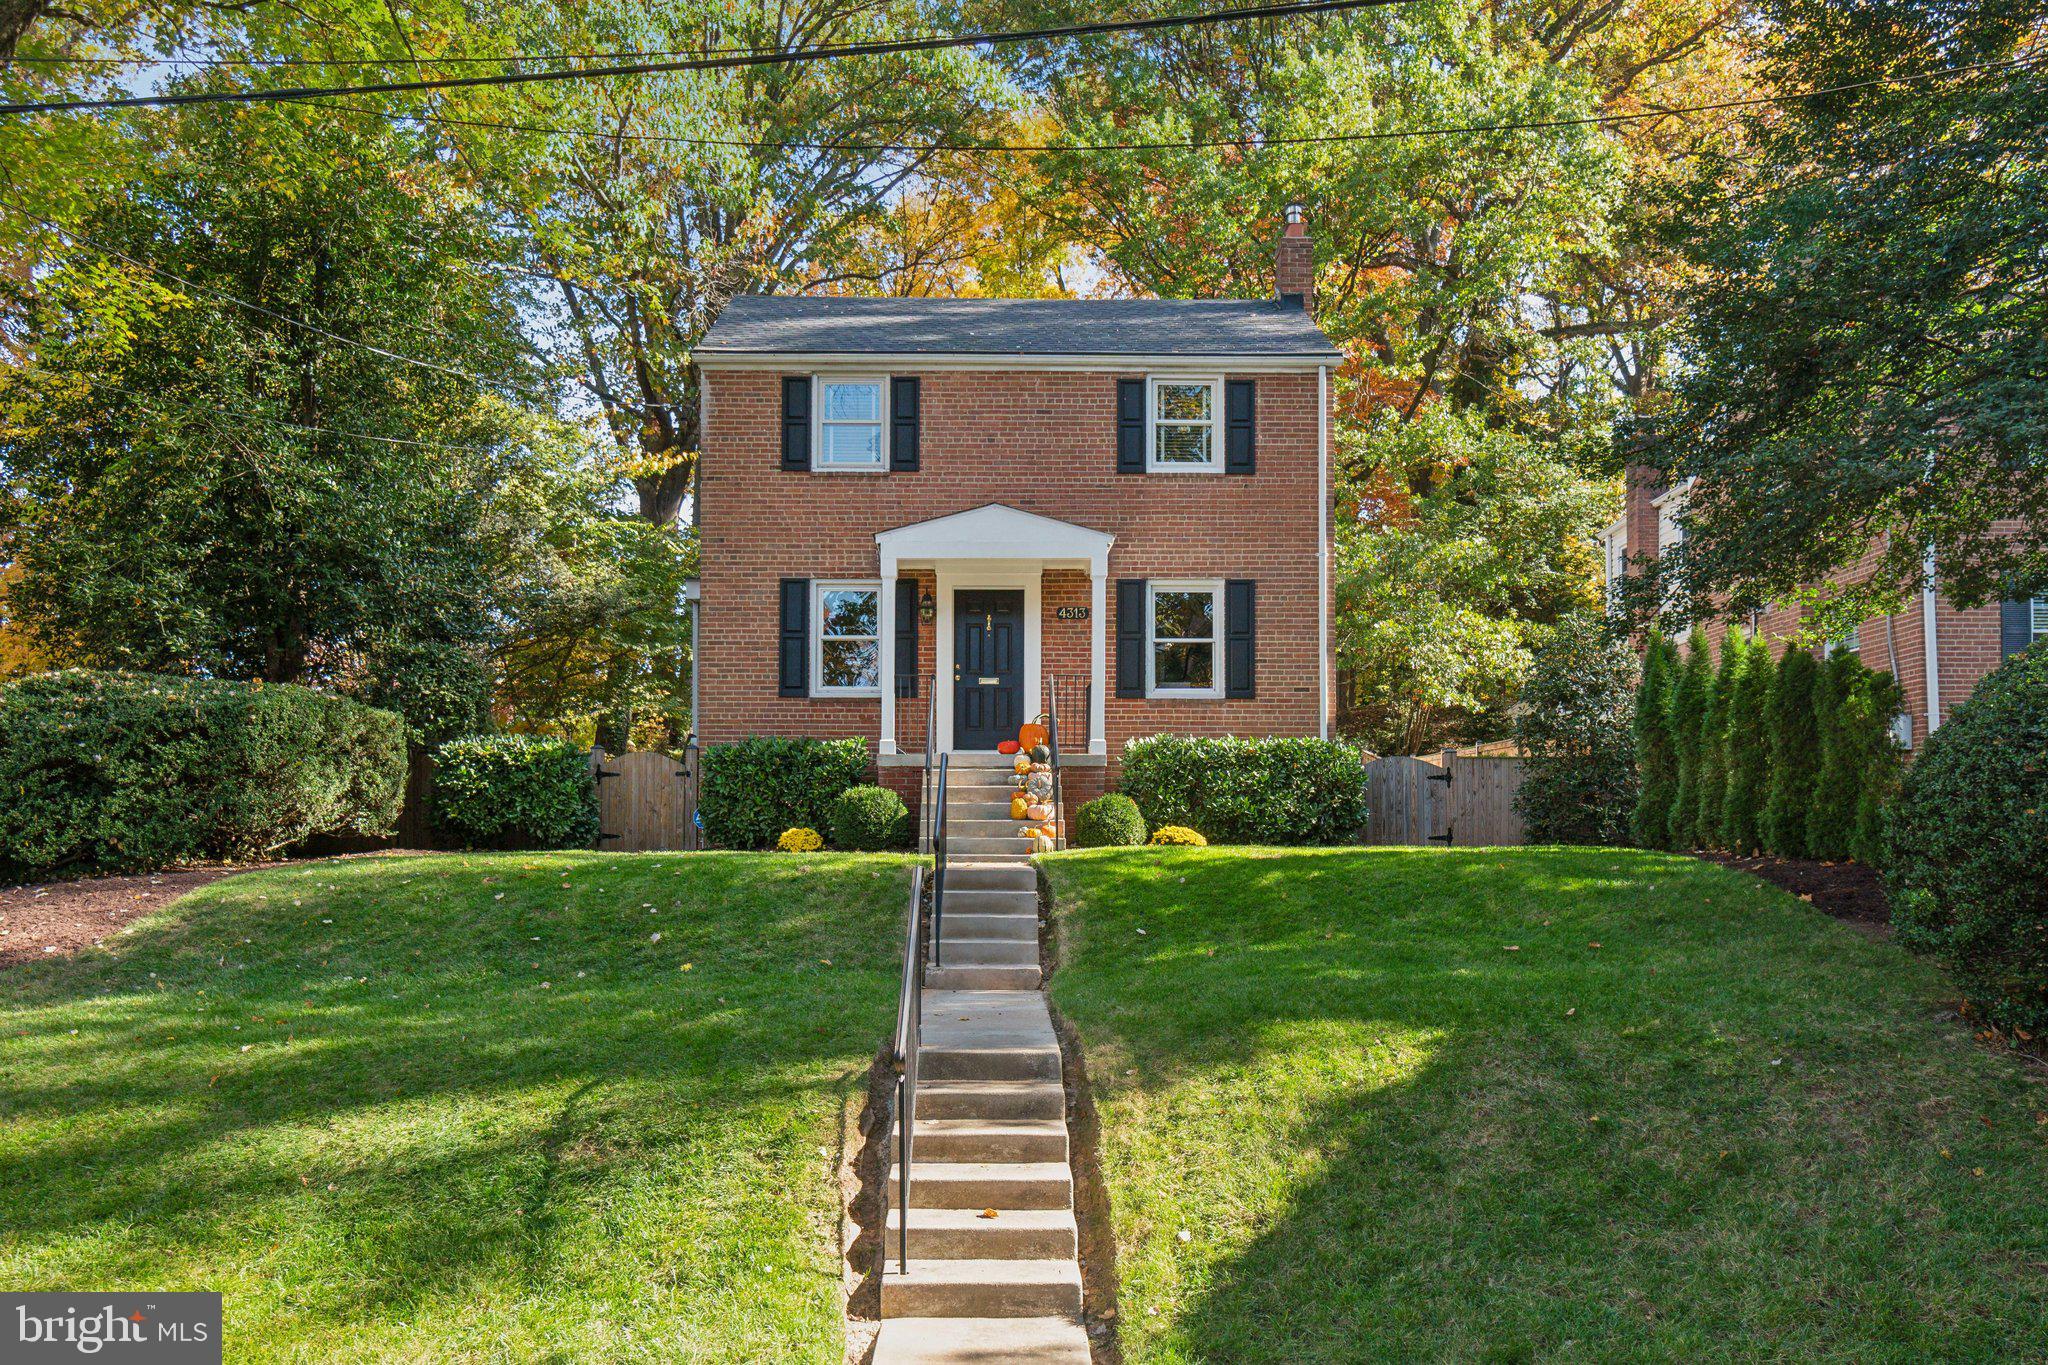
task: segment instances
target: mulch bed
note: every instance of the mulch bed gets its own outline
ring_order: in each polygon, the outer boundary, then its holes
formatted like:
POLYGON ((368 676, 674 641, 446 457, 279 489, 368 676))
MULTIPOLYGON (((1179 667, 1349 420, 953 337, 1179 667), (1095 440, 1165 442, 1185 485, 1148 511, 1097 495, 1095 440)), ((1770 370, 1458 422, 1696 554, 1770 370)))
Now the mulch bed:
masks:
POLYGON ((1818 910, 1848 922, 1877 936, 1890 933, 1890 906, 1879 874, 1869 867, 1849 861, 1833 862, 1765 856, 1739 857, 1722 853, 1707 852, 1694 855, 1716 864, 1751 873, 1813 905, 1818 910))
MULTIPOLYGON (((189 892, 229 876, 280 865, 279 861, 191 866, 143 875, 102 877, 37 884, 0 886, 0 969, 23 962, 75 952, 106 940, 132 921, 161 908, 189 892)), ((387 856, 382 852, 343 856, 387 856)))

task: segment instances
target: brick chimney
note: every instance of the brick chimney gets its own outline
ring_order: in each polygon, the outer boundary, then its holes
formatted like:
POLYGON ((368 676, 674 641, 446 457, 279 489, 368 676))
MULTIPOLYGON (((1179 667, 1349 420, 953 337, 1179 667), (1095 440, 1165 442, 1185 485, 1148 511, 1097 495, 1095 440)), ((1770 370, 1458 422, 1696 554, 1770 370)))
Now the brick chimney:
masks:
POLYGON ((1306 227, 1304 206, 1297 202, 1285 205, 1283 233, 1276 246, 1275 272, 1276 292, 1280 301, 1301 307, 1312 313, 1314 309, 1314 273, 1312 243, 1306 227))

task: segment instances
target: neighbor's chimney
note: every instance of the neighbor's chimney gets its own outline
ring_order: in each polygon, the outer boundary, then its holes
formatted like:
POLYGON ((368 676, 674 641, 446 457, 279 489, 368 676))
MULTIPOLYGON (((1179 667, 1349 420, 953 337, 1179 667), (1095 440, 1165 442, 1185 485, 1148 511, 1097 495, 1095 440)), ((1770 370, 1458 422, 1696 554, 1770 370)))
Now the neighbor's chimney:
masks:
POLYGON ((1314 308, 1314 273, 1311 240, 1306 229, 1304 208, 1299 202, 1289 202, 1284 209, 1285 227, 1276 247, 1276 293, 1282 302, 1301 307, 1312 313, 1314 308))

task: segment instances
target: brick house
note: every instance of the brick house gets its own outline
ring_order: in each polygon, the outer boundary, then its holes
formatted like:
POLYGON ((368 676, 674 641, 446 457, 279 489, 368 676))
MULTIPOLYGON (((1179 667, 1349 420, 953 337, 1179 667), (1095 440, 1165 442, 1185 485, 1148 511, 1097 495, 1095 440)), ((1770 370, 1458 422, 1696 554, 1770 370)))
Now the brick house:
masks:
MULTIPOLYGON (((2003 659, 2048 636, 2048 598, 2020 599, 1969 609, 1960 608, 1930 587, 1902 613, 1869 619, 1825 649, 1854 651, 1870 667, 1891 673, 1901 685, 1906 707, 1896 732, 1907 749, 1917 748, 2003 659), (1930 691, 1939 703, 1930 710, 1930 691)), ((1602 535, 1603 564, 1609 584, 1682 540, 1686 484, 1666 488, 1660 475, 1639 465, 1628 469, 1623 511, 1602 535)), ((1803 612, 1796 604, 1773 604, 1769 609, 1735 621, 1714 618, 1698 628, 1716 649, 1731 627, 1778 647, 1801 628, 1803 612)), ((1877 552, 1874 548, 1866 560, 1845 570, 1844 581, 1855 581, 1873 566, 1877 552)))
POLYGON ((706 745, 762 734, 870 739, 884 781, 913 801, 925 752, 989 750, 1057 701, 1070 805, 1104 789, 1126 738, 1153 733, 1328 735, 1332 692, 1328 524, 1332 368, 1343 358, 1312 321, 1310 242, 1296 209, 1277 248, 1277 298, 1247 301, 930 299, 748 296, 732 300, 695 352, 702 379, 697 732, 706 745))

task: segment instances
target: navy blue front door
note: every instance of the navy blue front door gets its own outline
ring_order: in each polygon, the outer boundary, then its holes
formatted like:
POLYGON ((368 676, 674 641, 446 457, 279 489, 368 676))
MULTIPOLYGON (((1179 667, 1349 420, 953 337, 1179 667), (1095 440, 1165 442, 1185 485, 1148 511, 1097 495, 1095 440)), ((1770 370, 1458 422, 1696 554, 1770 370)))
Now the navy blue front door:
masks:
POLYGON ((991 751, 1001 740, 1014 740, 1023 721, 1023 627, 1024 593, 1020 590, 959 590, 955 596, 954 749, 991 751))

